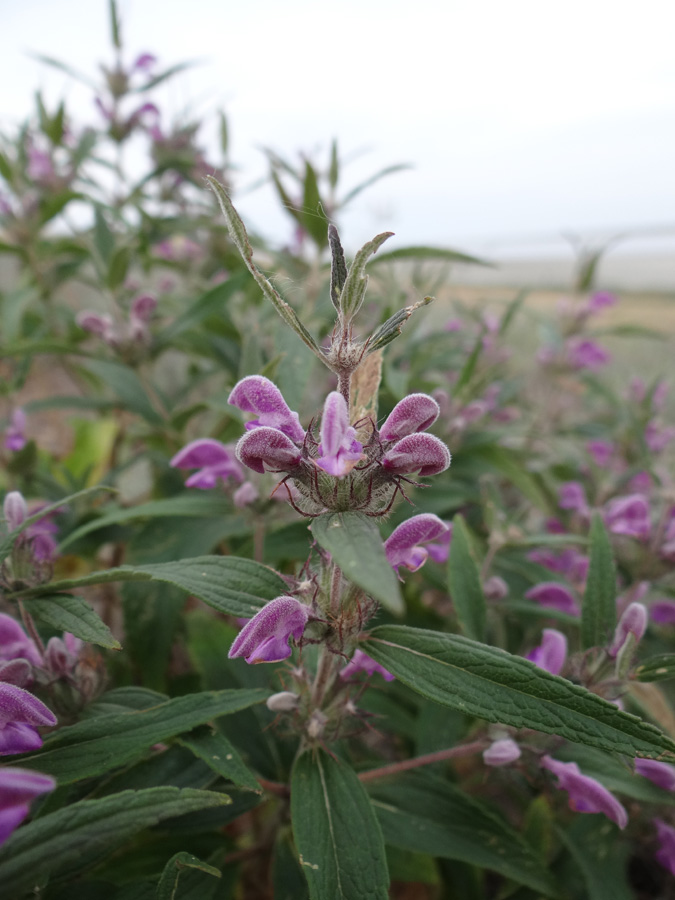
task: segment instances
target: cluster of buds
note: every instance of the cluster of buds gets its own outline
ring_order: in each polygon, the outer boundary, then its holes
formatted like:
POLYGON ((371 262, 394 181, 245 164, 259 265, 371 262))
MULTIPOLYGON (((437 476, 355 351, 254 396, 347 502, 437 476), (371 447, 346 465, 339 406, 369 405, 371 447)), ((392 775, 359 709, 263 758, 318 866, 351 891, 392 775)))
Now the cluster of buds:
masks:
MULTIPOLYGON (((52 565, 57 546, 55 538, 57 527, 49 514, 27 526, 16 538, 9 559, 0 565, 0 585, 9 591, 18 590, 24 587, 42 583, 51 579, 52 565)), ((40 507, 34 508, 30 514, 24 498, 20 492, 12 491, 6 495, 3 504, 3 514, 6 530, 11 533, 22 527, 29 515, 39 512, 40 507)))
POLYGON ((109 346, 115 349, 138 346, 146 346, 150 343, 151 337, 148 325, 157 306, 157 300, 153 295, 143 294, 136 297, 132 302, 127 322, 120 326, 116 325, 110 315, 85 310, 77 314, 76 319, 77 324, 84 330, 99 337, 109 346))

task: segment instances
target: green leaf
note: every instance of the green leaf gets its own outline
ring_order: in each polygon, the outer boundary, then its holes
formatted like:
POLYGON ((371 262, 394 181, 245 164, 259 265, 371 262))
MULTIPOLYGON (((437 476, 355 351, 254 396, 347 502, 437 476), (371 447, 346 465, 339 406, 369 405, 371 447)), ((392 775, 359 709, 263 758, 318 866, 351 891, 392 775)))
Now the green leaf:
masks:
POLYGON ((378 823, 367 795, 357 776, 349 766, 320 750, 303 753, 294 764, 291 782, 291 816, 296 844, 313 900, 387 900, 389 882, 384 845, 378 823))
POLYGON ((548 512, 551 506, 550 499, 546 494, 539 476, 532 472, 528 471, 525 457, 514 450, 494 444, 490 446, 479 446, 471 449, 471 453, 478 464, 485 463, 490 467, 500 473, 508 480, 536 507, 544 512, 548 512))
POLYGON ((205 692, 173 698, 146 710, 99 716, 62 728, 46 739, 41 751, 22 759, 20 765, 53 775, 63 784, 99 775, 134 761, 143 755, 153 746, 192 729, 222 715, 233 713, 265 700, 270 692, 263 690, 242 689, 205 692))
POLYGON ((284 301, 266 277, 258 270, 253 261, 253 253, 244 224, 235 209, 224 187, 212 176, 207 175, 206 178, 217 197, 231 237, 249 270, 266 297, 270 300, 283 320, 287 323, 321 361, 326 363, 325 355, 314 339, 301 322, 294 310, 284 301))
POLYGON ((116 0, 110 0, 109 4, 109 8, 111 28, 111 35, 113 44, 117 49, 121 49, 122 45, 121 36, 119 17, 117 7, 116 0))
POLYGON ((404 612, 404 606, 399 583, 386 557, 380 533, 373 520, 360 513, 348 511, 343 513, 331 513, 315 518, 311 527, 313 535, 322 548, 328 551, 347 578, 383 604, 391 612, 399 616, 404 612))
POLYGON ((200 728, 181 738, 179 742, 188 749, 198 758, 204 761, 213 771, 236 784, 258 793, 262 793, 262 789, 255 776, 242 760, 237 750, 227 738, 220 732, 208 727, 200 728))
POLYGON ((99 359, 86 361, 86 368, 100 378, 102 382, 110 388, 117 397, 121 407, 140 416, 152 425, 162 425, 164 420, 151 401, 138 375, 127 366, 110 360, 99 359))
POLYGON ((578 816, 571 828, 567 832, 557 827, 556 831, 568 849, 583 876, 585 889, 584 896, 587 900, 631 900, 636 896, 629 886, 627 877, 628 849, 626 842, 617 839, 616 829, 606 826, 606 819, 600 828, 597 823, 598 816, 578 816))
POLYGON ((231 276, 226 281, 213 287, 195 301, 183 314, 179 316, 162 331, 155 336, 155 344, 162 347, 168 345, 177 337, 189 329, 198 327, 209 315, 218 314, 222 315, 227 303, 234 294, 243 288, 248 278, 244 270, 231 276))
POLYGON ((448 586, 456 613, 463 631, 468 637, 479 641, 485 639, 486 619, 486 605, 477 564, 472 554, 469 533, 462 515, 456 515, 453 520, 453 527, 448 564, 448 586))
POLYGON ((83 800, 40 818, 16 831, 0 848, 0 883, 7 898, 20 896, 29 891, 52 871, 98 850, 110 852, 135 834, 164 820, 191 812, 228 804, 230 800, 226 795, 198 790, 160 787, 134 791, 126 791, 101 799, 83 800))
POLYGON ((305 167, 303 205, 300 214, 303 226, 319 249, 323 249, 327 243, 327 234, 328 222, 323 209, 316 172, 310 162, 306 160, 305 167))
POLYGON ((614 705, 581 687, 539 668, 528 660, 459 636, 395 625, 384 625, 374 629, 362 645, 365 651, 410 688, 436 702, 491 722, 532 729, 561 736, 569 740, 628 755, 651 758, 665 756, 675 759, 675 743, 656 727, 618 709, 614 705))
POLYGON ((109 628, 85 600, 78 596, 63 594, 51 595, 25 601, 25 608, 35 619, 60 631, 72 633, 76 637, 109 649, 119 650, 122 646, 113 636, 109 628))
POLYGON ((675 654, 662 654, 660 655, 651 657, 641 662, 634 671, 633 675, 638 681, 647 682, 652 682, 670 679, 675 677, 675 654))
POLYGON ((367 287, 368 278, 365 274, 366 264, 370 258, 388 238, 392 236, 394 232, 385 232, 378 235, 362 247, 357 253, 349 269, 346 280, 339 297, 341 315, 344 322, 350 322, 358 311, 363 301, 367 287))
POLYGON ((426 773, 410 773, 391 782, 373 784, 369 791, 386 843, 399 848, 462 861, 491 870, 550 896, 558 896, 554 881, 536 852, 510 825, 483 803, 468 796, 466 792, 426 773))
POLYGON ((107 268, 115 248, 115 237, 108 225, 101 206, 96 206, 95 210, 94 233, 94 245, 101 260, 107 268))
POLYGON ((488 261, 447 248, 428 246, 410 246, 401 248, 379 255, 370 265, 374 265, 401 260, 422 260, 431 259, 440 261, 471 264, 489 267, 495 266, 488 261))
POLYGON ((157 887, 155 896, 156 900, 174 900, 178 895, 178 883, 183 870, 188 869, 196 870, 217 878, 221 878, 220 870, 205 863, 188 852, 183 851, 176 854, 167 862, 157 887))
POLYGON ((584 649, 605 645, 610 640, 616 625, 616 574, 611 543, 600 514, 594 512, 590 532, 590 562, 582 609, 581 628, 581 636, 584 649))
POLYGON ((131 581, 151 581, 168 583, 199 598, 219 611, 240 617, 252 617, 268 601, 287 592, 287 585, 277 573, 263 565, 252 560, 235 557, 205 556, 164 563, 151 564, 140 566, 125 566, 93 573, 81 578, 58 581, 17 592, 9 597, 36 596, 98 584, 131 581))
POLYGON ((403 326, 416 310, 427 305, 432 302, 435 298, 428 296, 422 300, 395 313, 373 332, 368 339, 366 343, 368 354, 372 353, 385 347, 400 335, 403 326))
POLYGON ((349 191, 340 202, 340 207, 343 208, 353 199, 364 190, 381 179, 389 175, 397 172, 406 170, 412 167, 408 164, 396 164, 383 169, 371 176, 349 191))

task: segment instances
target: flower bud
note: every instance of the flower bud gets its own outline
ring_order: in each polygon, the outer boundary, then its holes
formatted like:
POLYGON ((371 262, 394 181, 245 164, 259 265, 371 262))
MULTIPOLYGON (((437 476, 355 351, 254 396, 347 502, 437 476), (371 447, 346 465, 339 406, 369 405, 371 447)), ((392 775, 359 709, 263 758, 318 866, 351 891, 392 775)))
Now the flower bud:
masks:
POLYGON ((431 397, 422 393, 415 393, 407 396, 396 405, 379 431, 380 440, 389 441, 399 440, 411 434, 424 431, 436 421, 440 412, 439 404, 431 397))
POLYGON ((635 645, 640 641, 646 630, 648 619, 648 613, 646 608, 642 603, 632 602, 624 611, 616 627, 612 643, 608 649, 609 654, 613 659, 620 653, 630 636, 635 640, 631 642, 635 645))
POLYGON ((5 497, 3 507, 4 517, 6 521, 8 529, 11 532, 20 527, 28 516, 28 511, 26 502, 21 493, 17 491, 11 491, 5 497))
POLYGON ((405 437, 394 445, 383 457, 382 464, 385 470, 395 475, 404 475, 418 472, 423 477, 440 473, 449 467, 451 460, 450 452, 444 443, 433 435, 421 433, 415 433, 405 437))
POLYGON ((289 691, 284 691, 272 695, 266 700, 266 705, 269 710, 275 712, 291 712, 297 708, 299 700, 299 695, 289 691))
POLYGON ((297 467, 302 457, 300 450, 284 432, 272 427, 260 426, 246 433, 236 445, 235 452, 237 459, 244 465, 261 474, 266 471, 279 472, 288 472, 297 467))
POLYGON ((526 658, 532 661, 539 667, 557 676, 565 664, 567 653, 567 639, 565 635, 556 629, 544 629, 542 633, 542 642, 529 653, 526 658))
POLYGON ((499 601, 505 598, 509 592, 508 586, 505 580, 499 576, 491 576, 483 582, 483 591, 485 598, 489 601, 499 601))
POLYGON ((521 752, 520 748, 516 742, 510 738, 502 738, 493 742, 482 754, 485 764, 490 766, 497 767, 508 765, 521 757, 521 752))

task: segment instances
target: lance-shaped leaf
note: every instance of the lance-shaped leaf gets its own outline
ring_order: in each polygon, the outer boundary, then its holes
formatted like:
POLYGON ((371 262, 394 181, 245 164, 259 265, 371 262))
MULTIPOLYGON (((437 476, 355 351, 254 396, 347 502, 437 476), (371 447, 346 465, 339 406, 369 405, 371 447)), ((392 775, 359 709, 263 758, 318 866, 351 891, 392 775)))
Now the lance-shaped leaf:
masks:
POLYGON ((615 706, 580 686, 547 672, 528 660, 459 636, 401 626, 386 625, 375 628, 361 647, 397 678, 421 694, 436 702, 488 721, 555 734, 570 740, 631 756, 675 758, 675 743, 654 726, 620 710, 615 706))
POLYGON ((222 715, 233 713, 265 700, 270 692, 263 690, 243 689, 206 692, 174 698, 145 710, 98 716, 61 729, 46 740, 41 751, 21 760, 21 766, 52 774, 62 784, 98 775, 131 762, 140 757, 154 745, 206 723, 222 715))
POLYGON ((605 645, 611 638, 616 625, 616 574, 611 543, 600 514, 594 513, 590 533, 590 561, 582 609, 581 628, 581 635, 584 648, 605 645))
POLYGON ((485 639, 486 616, 486 605, 477 564, 471 552, 470 539, 466 524, 461 515, 456 515, 453 520, 453 526, 448 563, 448 584, 454 607, 463 631, 469 637, 476 640, 485 639))
POLYGON ((330 246, 332 259, 331 266, 330 297, 336 311, 340 312, 340 298, 347 276, 347 268, 344 253, 336 226, 332 224, 328 228, 328 239, 330 246))
POLYGON ((395 313, 373 332, 367 341, 367 352, 370 354, 383 348, 390 343, 400 335, 402 331, 402 327, 416 310, 427 305, 432 302, 435 298, 427 295, 423 300, 399 310, 395 313))
POLYGON ((81 639, 111 649, 119 650, 122 646, 114 637, 108 627, 82 597, 65 594, 54 594, 31 599, 25 601, 25 608, 35 619, 52 627, 59 631, 68 632, 81 639))
POLYGON ((227 224, 228 230, 247 267, 266 297, 271 301, 281 317, 325 365, 326 357, 314 339, 302 323, 293 309, 285 302, 266 277, 258 270, 253 261, 253 253, 244 224, 235 209, 224 187, 214 177, 206 175, 206 178, 217 197, 227 224))
POLYGON ((365 244, 357 253, 350 268, 339 298, 340 312, 343 321, 347 323, 351 321, 362 304, 367 287, 368 278, 365 274, 365 268, 369 259, 388 238, 392 236, 393 232, 386 232, 378 235, 371 241, 365 244))
POLYGON ((392 613, 401 615, 404 608, 399 583, 386 557, 381 536, 374 522, 361 513, 349 511, 342 513, 330 513, 316 518, 311 527, 313 535, 322 548, 329 552, 346 577, 380 602, 392 613))
POLYGON ((419 772, 407 774, 387 783, 375 783, 368 789, 387 844, 406 850, 427 853, 433 856, 460 860, 473 865, 490 869, 546 895, 556 896, 555 883, 535 851, 510 825, 483 803, 470 797, 464 791, 437 778, 419 772))
POLYGON ((321 750, 303 753, 295 762, 291 780, 291 816, 296 845, 309 886, 311 900, 387 900, 389 880, 384 844, 379 826, 369 799, 355 772, 347 765, 321 750))
POLYGON ((0 848, 0 882, 5 897, 21 897, 54 870, 66 864, 72 864, 96 851, 109 852, 130 839, 133 835, 166 819, 205 809, 230 804, 230 797, 215 792, 169 787, 160 787, 141 790, 127 791, 100 799, 83 800, 46 815, 16 831, 0 848))
POLYGON ((215 772, 236 784, 258 793, 262 793, 262 789, 255 776, 243 761, 238 751, 222 733, 207 726, 195 730, 180 738, 179 742, 188 749, 197 757, 202 760, 215 772))

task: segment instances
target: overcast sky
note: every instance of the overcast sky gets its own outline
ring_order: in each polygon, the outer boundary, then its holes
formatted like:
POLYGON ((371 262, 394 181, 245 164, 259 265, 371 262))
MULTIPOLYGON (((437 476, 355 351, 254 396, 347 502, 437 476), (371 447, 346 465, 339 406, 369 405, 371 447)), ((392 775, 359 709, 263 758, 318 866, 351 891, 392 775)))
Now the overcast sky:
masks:
MULTIPOLYGON (((120 0, 127 60, 145 51, 155 53, 163 66, 194 58, 201 64, 176 80, 162 98, 167 120, 190 108, 207 116, 222 107, 230 120, 232 158, 240 168, 239 185, 248 185, 265 171, 261 145, 292 156, 301 150, 316 152, 323 160, 334 135, 346 155, 364 151, 347 170, 346 187, 383 166, 406 161, 414 166, 363 195, 343 222, 343 234, 350 245, 386 228, 397 232, 397 243, 431 242, 477 248, 496 238, 675 225, 675 52, 675 4, 670 0, 423 0, 344 0, 331 4, 314 0, 120 0)), ((17 121, 27 113, 36 86, 54 100, 65 94, 82 117, 95 116, 91 95, 29 57, 29 51, 56 56, 93 76, 98 61, 110 58, 107 0, 0 0, 3 46, 0 57, 1 125, 17 121)), ((280 239, 288 231, 284 220, 264 190, 241 199, 239 208, 258 229, 280 239)))

